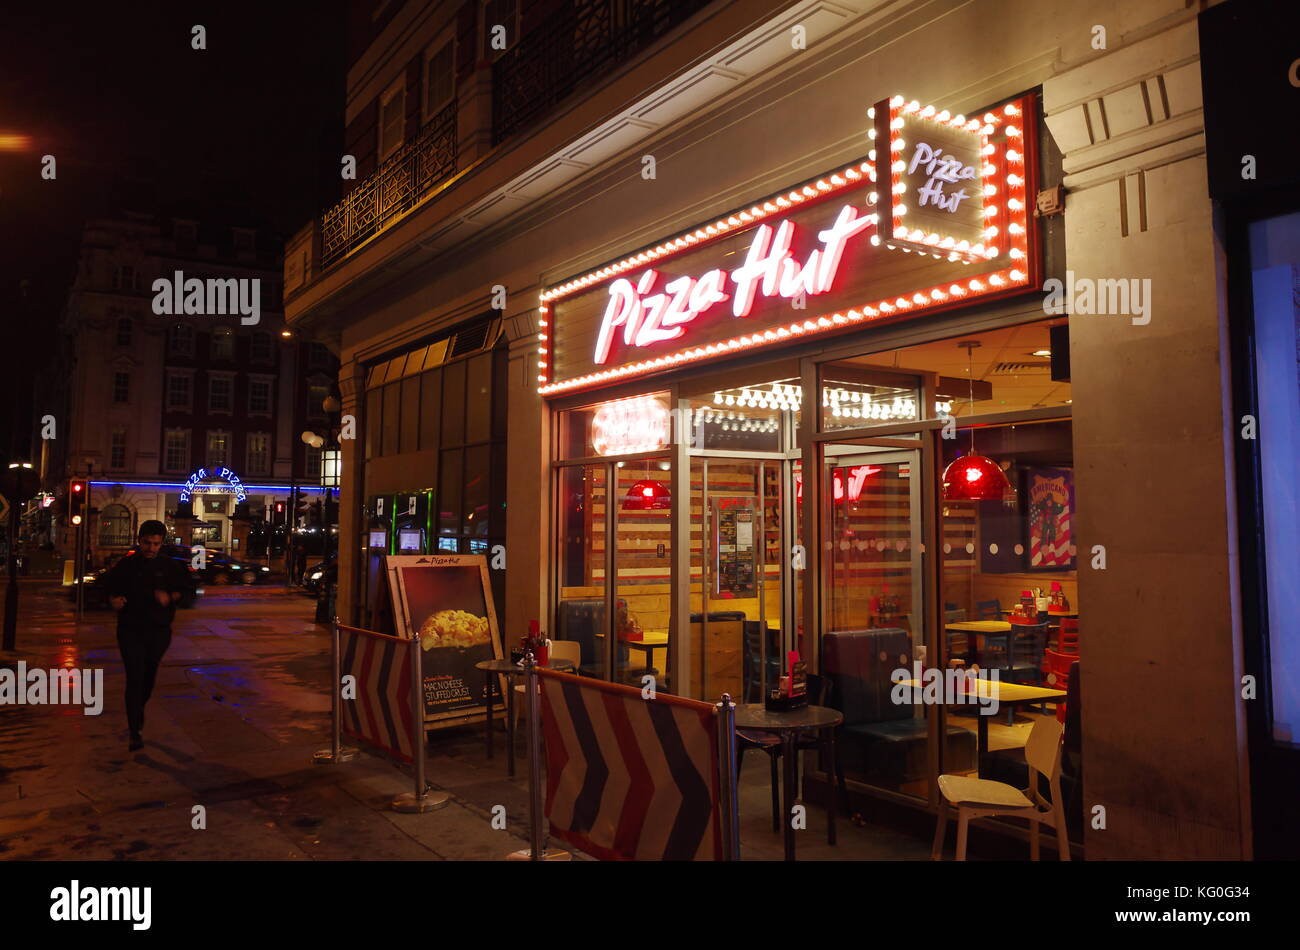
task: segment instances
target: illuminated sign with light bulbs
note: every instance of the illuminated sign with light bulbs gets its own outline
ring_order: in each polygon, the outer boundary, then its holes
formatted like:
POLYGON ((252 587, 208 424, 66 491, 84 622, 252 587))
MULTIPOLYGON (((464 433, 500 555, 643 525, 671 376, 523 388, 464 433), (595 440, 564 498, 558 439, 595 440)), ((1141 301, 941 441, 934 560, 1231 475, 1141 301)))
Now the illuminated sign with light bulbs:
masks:
POLYGON ((898 320, 1032 290, 1040 284, 1040 256, 1028 205, 1034 196, 1037 103, 1030 94, 976 117, 957 115, 896 96, 868 109, 870 146, 889 150, 885 161, 873 147, 866 158, 705 223, 588 273, 543 290, 540 302, 539 393, 560 395, 873 323, 898 320))
POLYGON ((593 450, 600 456, 622 455, 661 449, 670 443, 671 419, 668 409, 662 400, 653 396, 642 396, 628 399, 606 402, 596 408, 591 421, 591 441, 593 450))

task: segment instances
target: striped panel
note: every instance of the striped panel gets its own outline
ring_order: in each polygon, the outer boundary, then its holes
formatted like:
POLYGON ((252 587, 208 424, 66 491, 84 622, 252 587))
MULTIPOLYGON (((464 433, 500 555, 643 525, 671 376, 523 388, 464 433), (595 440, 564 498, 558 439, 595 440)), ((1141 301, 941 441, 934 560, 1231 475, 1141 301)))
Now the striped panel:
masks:
POLYGON ((717 860, 722 858, 716 710, 712 705, 665 694, 644 701, 638 689, 602 681, 542 670, 542 726, 546 744, 547 785, 545 811, 553 835, 602 860, 717 860))
POLYGON ((343 699, 341 703, 341 731, 348 736, 376 747, 405 763, 413 760, 415 727, 411 705, 411 647, 406 640, 340 625, 340 676, 354 675, 356 679, 356 699, 343 699))

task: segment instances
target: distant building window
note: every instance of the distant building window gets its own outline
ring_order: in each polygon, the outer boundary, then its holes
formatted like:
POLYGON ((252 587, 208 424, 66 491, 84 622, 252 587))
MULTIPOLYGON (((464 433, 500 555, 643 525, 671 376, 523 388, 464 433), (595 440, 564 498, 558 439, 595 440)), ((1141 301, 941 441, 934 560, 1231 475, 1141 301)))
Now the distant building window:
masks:
POLYGON ((517 6, 516 0, 489 0, 484 5, 484 58, 490 62, 494 62, 518 41, 517 6))
POLYGON ((207 438, 207 444, 206 461, 209 466, 226 466, 230 464, 229 452, 230 432, 221 430, 208 431, 207 438))
POLYGON ((309 345, 308 358, 308 364, 310 368, 323 368, 330 366, 332 354, 328 347, 324 344, 317 342, 311 342, 309 345))
POLYGON ((269 413, 271 409, 271 381, 262 379, 251 379, 249 385, 249 412, 262 414, 269 413))
POLYGON ((454 95, 455 91, 454 61, 453 57, 454 45, 452 41, 447 41, 435 52, 428 57, 426 72, 426 117, 430 117, 447 105, 454 95))
POLYGON ((321 474, 321 449, 310 446, 306 446, 305 478, 314 480, 319 479, 321 474))
POLYGON ((122 265, 115 269, 112 282, 113 289, 117 290, 132 291, 138 290, 139 284, 139 277, 132 266, 122 265))
POLYGON ((190 430, 178 429, 170 429, 165 432, 164 451, 164 467, 169 472, 181 472, 188 471, 190 459, 190 430))
POLYGON ((192 377, 187 373, 169 373, 167 377, 166 409, 176 411, 189 411, 192 407, 192 377))
POLYGON ((122 317, 118 319, 116 326, 116 334, 115 341, 117 346, 122 347, 128 347, 132 345, 133 337, 133 321, 129 318, 122 317))
POLYGON ((213 375, 209 377, 208 398, 208 411, 213 412, 232 412, 233 400, 233 377, 213 375))
POLYGON ((250 474, 265 475, 269 473, 270 438, 268 433, 249 433, 247 439, 247 450, 246 467, 250 474))
POLYGON ((274 357, 273 339, 270 334, 258 331, 251 335, 250 356, 254 362, 272 362, 274 357))
POLYGON ((130 373, 126 371, 116 371, 113 375, 112 402, 116 404, 122 404, 129 402, 130 390, 130 373))
POLYGON ((194 331, 192 325, 181 323, 177 323, 170 328, 168 340, 168 352, 170 356, 192 357, 194 353, 194 331))
POLYGON ((234 359, 234 334, 230 327, 218 327, 213 330, 211 345, 211 357, 215 360, 229 361, 234 359))
POLYGON ((126 429, 118 427, 111 432, 111 438, 109 458, 109 469, 120 470, 126 468, 126 429))
POLYGON ((387 158, 403 144, 405 119, 405 78, 404 76, 381 98, 379 140, 379 158, 381 162, 387 158))
POLYGON ((309 419, 317 420, 326 418, 323 402, 330 394, 329 387, 324 385, 311 385, 308 390, 308 397, 307 414, 309 419))
POLYGON ((132 544, 132 520, 130 511, 124 505, 115 503, 106 506, 99 515, 99 546, 104 547, 126 547, 132 544))

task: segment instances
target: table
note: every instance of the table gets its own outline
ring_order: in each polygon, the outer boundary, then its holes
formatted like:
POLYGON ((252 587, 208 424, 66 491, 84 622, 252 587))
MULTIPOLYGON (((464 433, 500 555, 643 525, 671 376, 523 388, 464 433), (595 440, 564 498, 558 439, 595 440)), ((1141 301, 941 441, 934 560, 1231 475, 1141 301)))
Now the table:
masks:
MULTIPOLYGON (((669 636, 667 632, 647 632, 643 633, 643 640, 619 640, 622 644, 630 649, 644 651, 644 667, 648 669, 653 667, 653 654, 656 649, 665 649, 668 642, 669 636)), ((661 674, 667 671, 660 670, 661 674)))
POLYGON ((970 635, 971 654, 977 657, 981 651, 980 645, 975 638, 981 636, 1001 639, 1005 640, 1005 649, 1009 654, 1012 624, 1006 621, 956 621, 945 624, 945 630, 950 633, 956 632, 970 635))
MULTIPOLYGON (((737 729, 749 729, 774 733, 780 736, 784 761, 784 838, 785 860, 795 861, 795 838, 791 818, 796 790, 796 739, 800 732, 828 729, 830 758, 834 762, 834 728, 843 722, 843 714, 834 709, 812 705, 788 712, 768 711, 762 703, 739 705, 736 710, 735 723, 737 729)), ((829 837, 833 845, 836 802, 835 780, 832 774, 830 784, 831 805, 828 809, 829 837)))
MULTIPOLYGON (((485 671, 487 680, 486 731, 487 759, 493 758, 494 746, 492 734, 494 701, 493 703, 492 678, 494 674, 510 677, 522 675, 527 671, 509 659, 493 659, 477 662, 474 668, 485 671)), ((515 772, 514 752, 515 742, 514 689, 508 681, 506 693, 507 719, 508 775, 513 778, 515 772)), ((546 668, 564 672, 575 668, 573 661, 559 658, 552 658, 546 668)))
MULTIPOLYGON (((1066 691, 981 679, 973 684, 965 684, 961 690, 962 695, 984 699, 996 698, 1000 707, 1012 708, 1023 705, 1064 700, 1066 691)), ((984 778, 988 746, 988 724, 989 716, 980 711, 977 715, 977 775, 984 778)), ((923 689, 924 683, 916 680, 905 680, 900 685, 923 689)))

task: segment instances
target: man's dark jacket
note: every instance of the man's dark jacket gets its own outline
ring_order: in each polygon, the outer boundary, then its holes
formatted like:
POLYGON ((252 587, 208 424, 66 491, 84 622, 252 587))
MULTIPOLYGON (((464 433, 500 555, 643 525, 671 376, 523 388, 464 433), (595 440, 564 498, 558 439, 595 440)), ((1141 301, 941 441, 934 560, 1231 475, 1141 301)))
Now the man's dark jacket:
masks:
POLYGON ((191 582, 186 564, 180 560, 161 554, 152 558, 146 558, 136 550, 118 560, 105 577, 106 589, 109 597, 126 597, 126 604, 118 614, 118 630, 169 629, 175 614, 175 603, 164 606, 158 603, 154 593, 159 590, 184 594, 190 590, 191 582))

